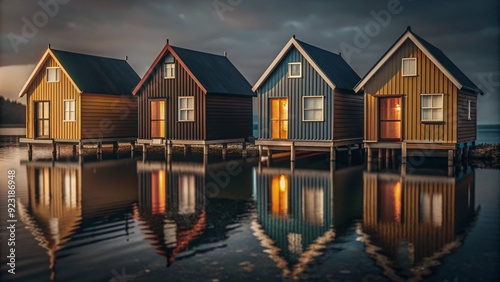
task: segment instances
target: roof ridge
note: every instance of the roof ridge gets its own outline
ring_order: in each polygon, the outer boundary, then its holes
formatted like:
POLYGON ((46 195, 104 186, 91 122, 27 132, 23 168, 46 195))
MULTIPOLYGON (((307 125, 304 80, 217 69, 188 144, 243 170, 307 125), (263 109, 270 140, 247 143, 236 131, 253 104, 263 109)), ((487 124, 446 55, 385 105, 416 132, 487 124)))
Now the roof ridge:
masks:
POLYGON ((111 57, 107 57, 100 55, 96 55, 85 53, 81 53, 64 50, 58 49, 49 48, 53 53, 55 50, 56 54, 58 52, 63 52, 69 54, 75 55, 86 56, 97 58, 105 59, 110 60, 127 61, 126 59, 115 58, 111 57))
POLYGON ((207 55, 220 57, 227 58, 227 56, 215 54, 214 53, 210 53, 202 51, 195 50, 181 47, 173 45, 169 45, 175 50, 176 49, 181 49, 187 51, 194 52, 207 55))

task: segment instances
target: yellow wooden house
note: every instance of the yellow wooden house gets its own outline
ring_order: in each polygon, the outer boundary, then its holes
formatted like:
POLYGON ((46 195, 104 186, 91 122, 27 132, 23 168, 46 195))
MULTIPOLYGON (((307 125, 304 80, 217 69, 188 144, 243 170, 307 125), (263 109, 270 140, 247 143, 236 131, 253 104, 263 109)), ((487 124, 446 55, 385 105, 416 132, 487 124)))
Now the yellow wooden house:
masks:
POLYGON ((420 150, 420 155, 431 155, 437 150, 448 150, 449 163, 453 163, 454 154, 465 149, 464 156, 468 148, 475 143, 477 123, 477 98, 482 92, 442 51, 416 34, 408 27, 404 34, 399 38, 355 87, 356 92, 364 91, 364 143, 368 151, 368 159, 372 160, 372 149, 379 150, 378 156, 382 157, 383 151, 394 154, 394 150, 402 150, 402 161, 406 162, 407 150, 420 150))
POLYGON ((68 143, 82 147, 84 143, 92 143, 102 145, 102 143, 133 142, 137 137, 137 100, 132 94, 133 89, 140 79, 126 60, 115 59, 51 49, 49 46, 20 92, 18 97, 26 97, 26 138, 21 138, 19 142, 29 144, 30 156, 32 144, 52 144, 55 152, 57 144, 68 143))

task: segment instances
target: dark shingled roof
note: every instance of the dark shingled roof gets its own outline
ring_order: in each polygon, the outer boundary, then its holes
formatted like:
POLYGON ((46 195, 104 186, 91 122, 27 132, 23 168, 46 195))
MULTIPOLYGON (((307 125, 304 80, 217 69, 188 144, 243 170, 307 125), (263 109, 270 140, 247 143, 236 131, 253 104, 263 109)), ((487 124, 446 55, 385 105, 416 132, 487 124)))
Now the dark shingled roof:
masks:
POLYGON ((333 53, 298 40, 296 40, 309 55, 314 61, 317 65, 325 74, 332 82, 337 88, 346 90, 353 91, 354 87, 360 80, 359 76, 347 63, 340 55, 333 53))
POLYGON ((212 93, 223 94, 233 94, 255 96, 255 94, 251 89, 251 85, 239 71, 229 60, 226 56, 217 55, 171 46, 171 47, 184 63, 191 72, 206 90, 208 94, 212 93))
POLYGON ((413 32, 409 29, 413 36, 415 36, 422 44, 440 63, 454 78, 458 80, 458 82, 467 88, 474 90, 481 91, 454 63, 438 48, 428 42, 413 32))
POLYGON ((90 55, 76 53, 51 49, 53 53, 62 66, 80 90, 86 93, 107 94, 112 94, 131 95, 134 88, 140 80, 140 78, 127 61, 90 55))

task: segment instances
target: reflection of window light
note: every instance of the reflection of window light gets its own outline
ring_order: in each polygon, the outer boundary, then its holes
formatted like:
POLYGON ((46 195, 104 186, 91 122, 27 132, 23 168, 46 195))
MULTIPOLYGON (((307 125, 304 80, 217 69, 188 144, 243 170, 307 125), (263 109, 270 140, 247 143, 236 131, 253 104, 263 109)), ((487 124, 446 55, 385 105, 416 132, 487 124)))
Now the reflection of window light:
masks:
POLYGON ((401 106, 398 104, 397 103, 395 107, 397 111, 400 111, 401 110, 401 106))
POLYGON ((420 222, 438 227, 442 226, 443 218, 442 209, 443 211, 443 197, 441 193, 422 192, 420 195, 420 222))
POLYGON ((64 200, 64 203, 66 207, 76 207, 77 205, 77 174, 76 170, 72 169, 73 170, 68 170, 64 172, 64 192, 63 196, 64 200))
POLYGON ((152 205, 151 209, 153 214, 160 214, 165 212, 166 208, 166 189, 165 174, 165 170, 160 170, 155 172, 152 172, 151 177, 151 205, 152 205))
POLYGON ((308 187, 304 187, 302 191, 303 200, 302 205, 302 213, 305 221, 310 224, 317 225, 322 225, 324 221, 324 192, 322 188, 314 187, 315 188, 308 187))
POLYGON ((284 175, 280 176, 273 176, 271 184, 271 211, 273 215, 288 216, 288 178, 284 175))
POLYGON ((173 220, 168 219, 164 219, 163 230, 164 228, 164 242, 166 246, 171 247, 175 247, 177 244, 177 226, 175 221, 173 220))
POLYGON ((288 242, 288 250, 293 253, 297 254, 301 254, 303 252, 302 243, 302 236, 301 234, 293 233, 289 233, 287 234, 288 242))
POLYGON ((181 175, 178 180, 179 198, 179 214, 194 214, 196 206, 196 184, 194 175, 181 175))

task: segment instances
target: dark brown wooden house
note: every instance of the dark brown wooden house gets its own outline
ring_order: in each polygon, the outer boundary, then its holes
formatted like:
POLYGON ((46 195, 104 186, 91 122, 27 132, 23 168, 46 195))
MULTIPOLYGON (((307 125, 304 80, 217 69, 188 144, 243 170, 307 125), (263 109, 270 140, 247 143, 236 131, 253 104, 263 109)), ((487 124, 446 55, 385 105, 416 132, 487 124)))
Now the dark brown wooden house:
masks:
POLYGON ((139 99, 139 129, 137 143, 144 146, 151 145, 158 145, 165 146, 166 153, 170 155, 172 145, 203 145, 207 155, 210 144, 223 144, 239 142, 245 144, 245 139, 252 134, 252 99, 255 95, 252 91, 249 83, 230 61, 227 57, 176 47, 167 43, 137 86, 133 92, 139 99))
POLYGON ((417 150, 426 155, 436 150, 448 150, 449 159, 452 164, 454 152, 458 152, 473 145, 476 139, 477 117, 477 98, 482 92, 442 51, 416 34, 409 27, 358 84, 355 88, 356 91, 364 91, 365 102, 364 125, 364 143, 368 150, 368 158, 371 159, 373 149, 378 150, 380 158, 383 150, 401 150, 404 163, 408 150, 417 150))

